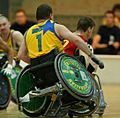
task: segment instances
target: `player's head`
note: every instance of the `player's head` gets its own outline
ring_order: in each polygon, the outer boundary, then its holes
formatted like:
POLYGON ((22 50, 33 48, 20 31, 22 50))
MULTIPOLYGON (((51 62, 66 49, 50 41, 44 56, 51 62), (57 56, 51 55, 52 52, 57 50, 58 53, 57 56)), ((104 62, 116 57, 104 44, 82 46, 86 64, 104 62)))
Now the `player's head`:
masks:
POLYGON ((52 10, 51 6, 50 6, 46 4, 41 4, 43 5, 38 6, 36 13, 36 18, 38 21, 44 19, 53 19, 53 15, 52 12, 53 14, 52 10))
POLYGON ((114 24, 114 15, 112 10, 109 10, 105 12, 105 17, 106 25, 111 26, 114 24))
POLYGON ((27 16, 25 10, 23 9, 18 9, 16 12, 16 22, 21 25, 24 25, 25 24, 27 20, 27 16))
POLYGON ((87 38, 90 38, 94 29, 95 25, 95 23, 93 19, 89 17, 83 16, 84 17, 80 17, 80 18, 77 25, 77 31, 84 32, 86 34, 87 38))
POLYGON ((9 31, 10 29, 10 23, 7 18, 8 17, 6 17, 2 15, 0 17, 0 31, 1 33, 5 33, 9 31))
POLYGON ((114 15, 119 18, 120 18, 120 4, 119 3, 114 5, 112 10, 113 10, 114 15))

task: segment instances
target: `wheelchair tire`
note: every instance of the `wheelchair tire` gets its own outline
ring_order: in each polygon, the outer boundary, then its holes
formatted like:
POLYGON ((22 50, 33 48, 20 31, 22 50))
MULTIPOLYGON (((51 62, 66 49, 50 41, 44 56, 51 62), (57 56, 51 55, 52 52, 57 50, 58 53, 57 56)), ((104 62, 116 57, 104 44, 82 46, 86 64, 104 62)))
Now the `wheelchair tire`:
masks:
POLYGON ((60 53, 55 59, 55 64, 54 62, 55 70, 56 74, 61 83, 67 91, 70 94, 75 98, 78 100, 87 100, 91 98, 93 94, 94 90, 93 91, 92 78, 90 74, 82 64, 75 58, 69 55, 64 53, 60 53))
POLYGON ((10 102, 11 98, 11 91, 10 84, 8 78, 1 73, 0 74, 0 109, 6 109, 8 106, 10 102))
POLYGON ((50 104, 50 100, 48 96, 44 97, 45 96, 41 97, 38 97, 32 98, 31 97, 30 102, 22 103, 20 103, 20 101, 19 97, 23 97, 25 95, 31 90, 33 90, 34 87, 37 79, 34 79, 32 73, 30 73, 30 67, 29 65, 25 67, 20 74, 17 81, 16 88, 17 98, 19 107, 22 107, 23 112, 28 116, 33 117, 37 117, 44 114, 47 109, 49 104, 50 104))
POLYGON ((71 109, 70 110, 69 112, 75 116, 83 117, 84 116, 91 116, 94 112, 95 114, 95 112, 99 105, 100 99, 100 89, 98 84, 94 78, 93 77, 94 89, 94 93, 93 97, 96 97, 96 101, 94 103, 94 100, 92 104, 89 104, 88 108, 84 108, 84 107, 79 109, 78 107, 79 110, 75 110, 71 109))

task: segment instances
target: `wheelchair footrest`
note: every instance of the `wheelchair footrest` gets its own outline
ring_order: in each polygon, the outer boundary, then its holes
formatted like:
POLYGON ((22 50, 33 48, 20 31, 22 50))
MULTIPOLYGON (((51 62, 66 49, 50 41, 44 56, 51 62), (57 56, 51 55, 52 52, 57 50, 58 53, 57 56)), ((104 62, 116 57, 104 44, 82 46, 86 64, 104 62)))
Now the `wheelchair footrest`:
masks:
POLYGON ((40 90, 41 89, 33 90, 29 91, 25 96, 21 97, 19 97, 19 99, 21 103, 28 102, 30 101, 30 98, 39 97, 44 96, 51 93, 60 91, 61 87, 60 84, 56 84, 56 85, 40 90))
POLYGON ((55 85, 50 87, 37 91, 33 90, 35 91, 30 91, 29 94, 31 97, 37 97, 44 96, 45 95, 53 92, 57 92, 59 90, 57 86, 55 85))

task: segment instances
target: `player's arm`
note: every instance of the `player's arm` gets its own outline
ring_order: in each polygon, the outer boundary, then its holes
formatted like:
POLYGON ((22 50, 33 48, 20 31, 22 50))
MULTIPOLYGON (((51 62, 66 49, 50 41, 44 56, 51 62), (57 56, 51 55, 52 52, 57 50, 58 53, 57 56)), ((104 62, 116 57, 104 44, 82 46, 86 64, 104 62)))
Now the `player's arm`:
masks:
POLYGON ((106 44, 100 44, 101 36, 98 34, 96 35, 95 36, 93 39, 92 47, 95 49, 98 48, 107 48, 109 46, 106 44))
POLYGON ((20 47, 23 40, 24 40, 24 36, 18 31, 14 31, 13 36, 13 37, 15 40, 18 46, 20 47))
POLYGON ((63 25, 55 24, 55 30, 57 34, 61 37, 66 39, 73 43, 80 49, 88 55, 91 56, 92 54, 87 45, 81 38, 70 31, 64 26, 63 25))
POLYGON ((12 65, 13 59, 13 51, 7 44, 7 43, 3 41, 1 37, 0 38, 0 49, 1 49, 8 54, 8 63, 12 65))
POLYGON ((27 63, 30 63, 30 59, 28 55, 28 51, 26 45, 26 40, 25 42, 26 38, 26 33, 24 37, 24 38, 20 47, 20 48, 18 52, 18 56, 17 57, 27 63))

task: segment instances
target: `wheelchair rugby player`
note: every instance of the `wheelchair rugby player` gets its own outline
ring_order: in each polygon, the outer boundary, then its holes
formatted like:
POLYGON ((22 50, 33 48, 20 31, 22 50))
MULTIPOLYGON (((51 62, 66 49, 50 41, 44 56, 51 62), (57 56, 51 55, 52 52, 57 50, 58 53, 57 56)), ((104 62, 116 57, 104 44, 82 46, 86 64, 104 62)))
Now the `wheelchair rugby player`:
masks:
POLYGON ((97 91, 96 83, 92 84, 93 82, 92 77, 81 63, 75 58, 69 55, 62 53, 64 49, 63 44, 64 39, 66 39, 74 44, 87 55, 97 64, 98 64, 100 68, 104 68, 104 64, 94 56, 94 55, 90 50, 87 45, 82 38, 73 33, 64 26, 54 22, 53 19, 53 14, 52 9, 49 5, 43 4, 37 8, 36 14, 36 18, 39 23, 33 26, 26 32, 24 40, 22 44, 18 53, 18 57, 22 60, 30 64, 30 65, 23 69, 21 73, 18 78, 17 91, 17 95, 18 99, 19 109, 23 108, 23 112, 27 115, 32 116, 37 116, 41 115, 46 116, 55 116, 61 117, 66 115, 70 111, 74 114, 83 116, 86 111, 87 116, 89 110, 89 114, 95 110, 96 110, 99 99, 98 97, 99 95, 97 91), (82 104, 87 107, 85 112, 82 108, 82 104), (97 98, 93 97, 93 101, 89 101, 94 94, 97 98), (88 100, 90 104, 88 106, 85 100, 88 100), (95 101, 96 105, 93 105, 95 101), (92 106, 95 107, 92 110, 92 106), (78 101, 83 101, 81 102, 78 101))

